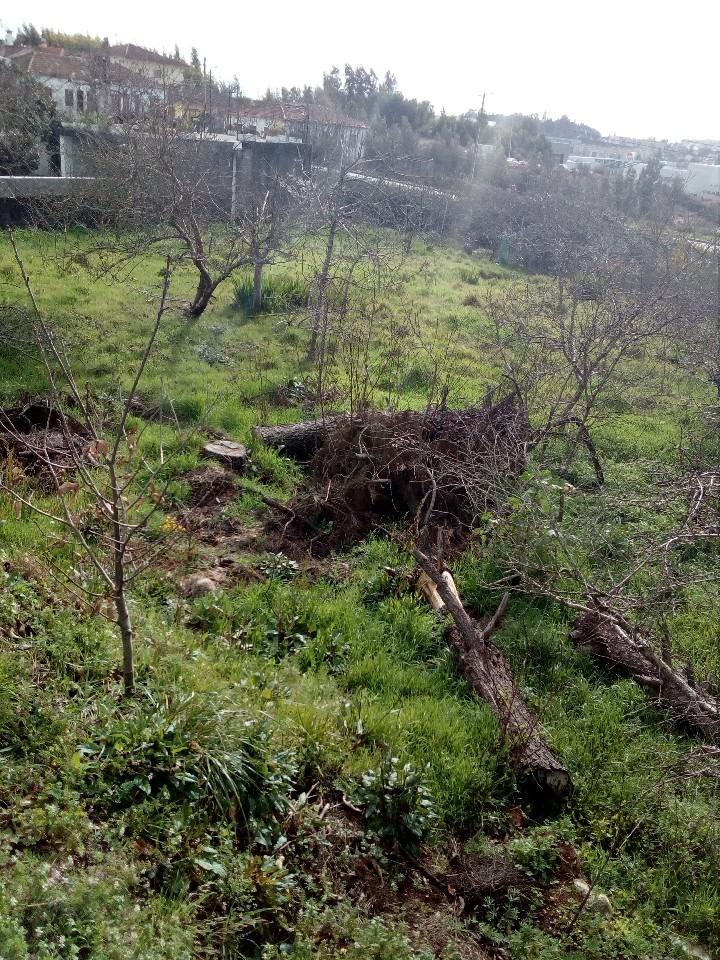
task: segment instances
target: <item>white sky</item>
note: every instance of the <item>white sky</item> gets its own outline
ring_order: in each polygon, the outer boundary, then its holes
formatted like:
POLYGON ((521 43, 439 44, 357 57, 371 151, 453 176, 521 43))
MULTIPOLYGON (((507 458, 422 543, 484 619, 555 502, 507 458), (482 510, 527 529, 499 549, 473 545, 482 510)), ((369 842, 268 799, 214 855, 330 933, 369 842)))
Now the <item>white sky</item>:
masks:
POLYGON ((720 138, 720 73, 719 69, 720 1, 696 0, 687 6, 662 0, 508 0, 504 1, 414 0, 276 0, 264 3, 252 2, 125 0, 119 2, 36 0, 3 0, 0 21, 4 29, 28 20, 37 26, 109 37, 111 42, 134 42, 171 53, 176 42, 187 59, 193 44, 218 78, 229 80, 236 74, 244 94, 261 95, 265 88, 320 83, 324 69, 349 63, 374 68, 380 78, 390 68, 407 96, 429 99, 439 111, 443 106, 450 114, 477 107, 485 90, 487 111, 567 115, 609 134, 664 138, 720 138))

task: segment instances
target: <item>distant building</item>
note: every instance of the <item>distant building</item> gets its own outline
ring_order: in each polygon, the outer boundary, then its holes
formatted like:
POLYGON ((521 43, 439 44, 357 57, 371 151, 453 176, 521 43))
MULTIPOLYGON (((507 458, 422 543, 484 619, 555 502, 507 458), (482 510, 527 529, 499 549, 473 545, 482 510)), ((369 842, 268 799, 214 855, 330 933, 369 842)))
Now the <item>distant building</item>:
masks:
POLYGON ((146 93, 135 76, 120 65, 113 63, 103 56, 77 56, 65 54, 62 48, 40 46, 20 49, 9 58, 11 63, 32 76, 50 92, 58 115, 63 119, 76 121, 84 118, 97 119, 98 115, 109 116, 127 115, 140 112, 146 101, 146 93))
POLYGON ((11 35, 6 35, 5 42, 0 45, 0 55, 35 78, 50 91, 59 118, 76 122, 86 117, 96 120, 100 117, 110 121, 135 118, 145 114, 152 104, 166 103, 172 99, 175 88, 183 84, 185 71, 189 69, 184 63, 135 45, 104 46, 96 51, 67 52, 64 47, 48 45, 45 41, 36 47, 13 44, 11 35))
POLYGON ((597 172, 620 173, 626 172, 628 168, 634 166, 633 161, 610 156, 593 156, 571 155, 566 158, 564 166, 569 170, 576 170, 580 168, 585 168, 597 172))
POLYGON ((686 194, 703 199, 712 199, 720 197, 720 165, 690 162, 686 168, 682 168, 672 165, 664 165, 660 170, 660 177, 667 182, 678 181, 686 194))
POLYGON ((134 44, 123 44, 108 47, 102 52, 112 62, 120 65, 132 73, 150 80, 168 83, 173 85, 182 83, 188 66, 184 61, 175 59, 134 44))
POLYGON ((278 102, 250 102, 232 101, 229 106, 229 129, 241 133, 254 134, 261 138, 268 136, 283 136, 297 138, 311 145, 316 149, 324 147, 340 147, 346 157, 352 160, 361 158, 368 127, 366 123, 319 104, 305 104, 278 102))
POLYGON ((555 164, 560 166, 565 165, 569 156, 573 155, 577 155, 581 153, 580 146, 581 142, 577 139, 553 137, 546 137, 550 145, 552 159, 555 164))

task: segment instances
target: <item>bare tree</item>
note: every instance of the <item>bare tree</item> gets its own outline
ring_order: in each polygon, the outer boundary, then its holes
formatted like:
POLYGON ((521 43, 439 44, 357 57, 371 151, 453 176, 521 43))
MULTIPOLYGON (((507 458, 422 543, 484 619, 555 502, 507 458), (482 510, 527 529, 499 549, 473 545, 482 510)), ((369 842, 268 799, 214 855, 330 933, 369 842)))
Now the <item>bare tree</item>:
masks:
POLYGON ((511 382, 535 420, 537 431, 535 442, 543 451, 551 438, 575 430, 576 440, 588 448, 600 482, 603 474, 587 431, 609 393, 628 393, 653 379, 652 363, 659 350, 689 318, 689 291, 697 287, 696 259, 687 245, 662 231, 655 235, 637 236, 613 250, 602 247, 571 277, 529 279, 523 287, 489 292, 485 302, 491 330, 490 350, 502 375, 511 382))
POLYGON ((337 167, 321 170, 311 179, 308 197, 308 237, 303 259, 309 279, 310 293, 308 306, 310 333, 308 358, 317 365, 318 393, 322 395, 330 355, 340 335, 351 327, 358 316, 367 316, 379 307, 381 296, 386 297, 401 285, 400 267, 404 259, 404 252, 397 233, 387 228, 395 225, 389 209, 385 180, 365 173, 365 162, 361 160, 346 161, 342 159, 337 167))
POLYGON ((35 321, 34 337, 50 384, 50 402, 39 418, 26 407, 0 416, 3 442, 19 452, 20 459, 49 477, 61 509, 56 513, 37 504, 15 475, 10 460, 0 478, 0 488, 24 508, 58 526, 77 549, 81 563, 66 565, 49 558, 51 574, 76 598, 118 625, 122 646, 124 692, 130 697, 135 687, 134 630, 128 598, 129 587, 168 546, 143 541, 143 534, 162 504, 166 485, 158 480, 157 473, 138 450, 138 434, 128 425, 139 387, 163 321, 171 305, 168 297, 172 265, 171 257, 166 258, 159 304, 146 338, 130 388, 112 417, 100 410, 80 389, 61 339, 41 309, 11 229, 6 232, 29 299, 35 321), (67 393, 79 420, 65 412, 67 393), (87 520, 92 520, 92 535, 86 531, 87 520), (105 601, 110 600, 113 612, 109 612, 105 601))
POLYGON ((209 135, 176 128, 163 116, 154 116, 118 135, 95 134, 86 138, 85 155, 88 167, 96 176, 94 196, 97 211, 96 222, 102 229, 90 236, 90 248, 99 272, 122 278, 131 265, 154 250, 170 256, 175 264, 190 264, 197 275, 196 289, 185 310, 192 319, 201 316, 220 286, 242 268, 253 267, 259 292, 261 288, 262 271, 286 236, 280 226, 299 190, 303 178, 272 170, 261 170, 250 184, 237 182, 240 153, 232 144, 209 135))

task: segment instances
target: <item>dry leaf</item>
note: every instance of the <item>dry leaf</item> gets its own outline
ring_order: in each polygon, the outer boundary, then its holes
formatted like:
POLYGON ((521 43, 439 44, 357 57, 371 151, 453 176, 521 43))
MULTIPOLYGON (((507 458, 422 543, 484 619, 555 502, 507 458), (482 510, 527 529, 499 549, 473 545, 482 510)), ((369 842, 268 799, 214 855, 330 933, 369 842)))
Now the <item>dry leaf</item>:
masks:
POLYGON ((80 487, 79 482, 75 481, 66 481, 59 485, 57 492, 62 495, 65 494, 75 494, 79 491, 80 487))

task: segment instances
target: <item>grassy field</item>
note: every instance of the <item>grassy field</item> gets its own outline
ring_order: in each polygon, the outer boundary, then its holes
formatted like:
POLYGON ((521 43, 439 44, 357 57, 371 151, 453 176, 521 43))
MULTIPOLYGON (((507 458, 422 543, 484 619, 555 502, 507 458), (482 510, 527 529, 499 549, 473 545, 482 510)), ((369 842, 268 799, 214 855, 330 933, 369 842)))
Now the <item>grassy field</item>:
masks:
MULTIPOLYGON (((118 643, 113 626, 81 609, 55 585, 45 561, 52 526, 0 495, 0 953, 7 960, 233 957, 417 960, 507 956, 514 959, 686 957, 689 943, 720 951, 720 828, 716 780, 687 776, 697 745, 667 725, 633 681, 611 678, 569 643, 569 612, 548 600, 516 596, 497 636, 554 748, 572 774, 575 791, 561 814, 532 809, 509 770, 497 722, 459 676, 437 620, 411 590, 409 560, 380 536, 325 560, 292 564, 265 551, 260 528, 266 509, 251 488, 285 498, 303 481, 297 467, 252 443, 250 486, 222 506, 220 517, 240 528, 232 557, 248 574, 195 601, 178 595, 178 579, 218 557, 195 542, 146 575, 135 589, 139 694, 131 703, 121 699, 118 643), (466 914, 406 866, 386 833, 410 846, 421 835, 423 861, 442 873, 457 842, 478 853, 502 850, 527 879, 529 892, 466 914), (578 911, 569 880, 581 872, 611 899, 612 912, 578 911)), ((308 331, 297 319, 268 313, 251 318, 235 307, 230 283, 198 322, 169 315, 140 393, 146 400, 174 410, 182 424, 203 423, 247 442, 252 424, 303 418, 302 408, 276 404, 276 388, 312 376, 305 357, 308 331)), ((63 331, 82 388, 112 392, 129 382, 151 321, 162 261, 139 263, 125 283, 94 282, 77 257, 77 244, 59 235, 18 232, 18 240, 42 310, 63 331)), ((413 315, 429 344, 450 344, 455 403, 479 400, 495 379, 484 345, 483 295, 497 285, 520 287, 528 278, 451 248, 418 245, 403 266, 407 283, 387 303, 386 316, 413 315)), ((610 488, 642 491, 658 464, 673 463, 697 389, 675 373, 656 377, 652 392, 609 399, 594 430, 610 488)), ((685 591, 669 618, 675 650, 692 655, 702 673, 720 671, 720 601, 717 584, 703 582, 718 557, 698 556, 698 587, 685 591)), ((30 320, 17 316, 7 345, 0 328, 0 391, 4 402, 46 390, 44 371, 25 342, 30 320)), ((189 499, 188 473, 200 465, 198 436, 177 455, 168 426, 153 424, 142 433, 143 452, 157 464, 162 448, 174 486, 158 525, 170 524, 189 499)), ((499 595, 486 587, 495 558, 478 550, 455 565, 461 595, 478 615, 495 609, 499 595)), ((427 359, 413 355, 404 369, 400 402, 421 405, 431 380, 427 359)), ((5 305, 24 303, 17 270, 6 242, 0 250, 0 297, 5 305)), ((580 495, 565 524, 579 530, 594 508, 592 491, 580 495)), ((633 516, 617 520, 617 536, 637 537, 651 518, 633 516)), ((186 298, 193 278, 178 275, 170 294, 186 298)))

